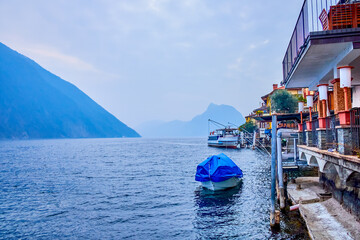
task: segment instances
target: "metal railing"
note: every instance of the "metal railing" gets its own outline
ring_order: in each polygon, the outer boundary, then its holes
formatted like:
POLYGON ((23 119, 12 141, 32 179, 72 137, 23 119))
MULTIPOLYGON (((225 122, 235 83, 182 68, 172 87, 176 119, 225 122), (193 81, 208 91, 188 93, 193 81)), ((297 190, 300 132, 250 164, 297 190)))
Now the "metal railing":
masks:
POLYGON ((359 154, 360 152, 360 141, 359 143, 360 135, 360 108, 354 108, 350 110, 350 122, 351 132, 352 144, 353 150, 355 154, 359 154))
MULTIPOLYGON (((328 22, 326 28, 326 21, 330 20, 328 14, 332 6, 339 4, 339 0, 305 0, 301 10, 284 57, 283 62, 283 83, 285 83, 295 64, 298 61, 299 57, 304 50, 307 44, 308 38, 311 32, 322 31, 332 25, 328 22)), ((338 11, 333 10, 334 14, 336 11, 338 17, 338 11)))
POLYGON ((306 145, 307 141, 306 140, 306 134, 307 126, 305 120, 302 125, 302 140, 304 145, 306 145))
POLYGON ((312 141, 311 146, 314 147, 318 147, 318 133, 317 129, 319 128, 319 123, 318 119, 316 119, 311 122, 312 127, 311 131, 312 131, 311 137, 312 141))
MULTIPOLYGON (((240 129, 243 131, 244 135, 244 141, 250 146, 254 145, 253 144, 253 138, 256 133, 252 133, 248 132, 245 128, 240 129)), ((267 149, 259 140, 255 138, 256 143, 259 143, 257 147, 255 143, 255 145, 254 147, 259 150, 266 153, 270 156, 271 156, 270 152, 267 149)))
POLYGON ((339 119, 337 115, 332 115, 326 118, 326 145, 327 149, 337 149, 338 141, 338 137, 336 127, 340 125, 339 123, 339 119))

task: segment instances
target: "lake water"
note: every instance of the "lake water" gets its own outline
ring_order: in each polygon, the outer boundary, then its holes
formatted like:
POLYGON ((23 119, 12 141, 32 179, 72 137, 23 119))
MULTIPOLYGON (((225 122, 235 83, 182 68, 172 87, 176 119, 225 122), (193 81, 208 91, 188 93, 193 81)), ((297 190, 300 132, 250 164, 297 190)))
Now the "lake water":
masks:
POLYGON ((206 139, 82 139, 60 140, 0 141, 0 238, 7 239, 178 239, 309 239, 304 224, 297 220, 297 213, 283 217, 280 231, 272 232, 269 226, 270 186, 270 158, 263 154, 249 149, 233 150, 210 148, 206 146, 206 139), (227 154, 243 170, 244 176, 242 185, 232 190, 216 194, 203 190, 194 179, 197 164, 204 160, 209 156, 221 152, 227 154))

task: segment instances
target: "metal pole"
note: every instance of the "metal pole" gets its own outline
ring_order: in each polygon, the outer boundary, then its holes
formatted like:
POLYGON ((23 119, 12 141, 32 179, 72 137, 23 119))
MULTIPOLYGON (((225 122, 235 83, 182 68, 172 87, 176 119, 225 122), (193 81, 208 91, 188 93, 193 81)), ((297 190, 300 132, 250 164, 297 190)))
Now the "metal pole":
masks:
POLYGON ((282 139, 282 133, 280 129, 277 134, 277 163, 278 181, 280 196, 280 209, 284 209, 285 208, 284 195, 284 188, 283 177, 282 158, 282 147, 281 143, 282 139))
POLYGON ((272 129, 271 152, 271 201, 270 222, 270 224, 273 228, 276 224, 275 219, 275 207, 276 179, 276 153, 276 137, 277 121, 277 117, 274 113, 272 116, 272 129))
POLYGON ((253 147, 252 145, 253 151, 256 147, 256 131, 254 131, 253 134, 253 147))
POLYGON ((296 163, 297 159, 297 140, 299 139, 295 138, 294 139, 294 163, 296 163))

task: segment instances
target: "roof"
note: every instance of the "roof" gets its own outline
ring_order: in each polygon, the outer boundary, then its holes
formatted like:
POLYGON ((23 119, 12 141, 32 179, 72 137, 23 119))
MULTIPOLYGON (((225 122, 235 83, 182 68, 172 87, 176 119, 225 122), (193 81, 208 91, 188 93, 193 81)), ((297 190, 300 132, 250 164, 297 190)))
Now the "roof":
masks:
MULTIPOLYGON (((289 113, 287 114, 276 114, 277 116, 277 120, 279 121, 290 120, 294 120, 300 123, 301 119, 300 113, 289 113)), ((267 115, 269 116, 258 116, 254 117, 255 120, 265 122, 271 122, 272 120, 272 115, 267 115)), ((304 112, 303 115, 303 119, 309 116, 309 112, 304 112)))
POLYGON ((265 110, 269 109, 268 108, 267 106, 261 106, 261 107, 254 109, 253 112, 265 110))
POLYGON ((265 99, 270 95, 271 95, 277 90, 285 89, 285 86, 284 86, 274 89, 269 93, 261 97, 263 100, 267 100, 265 99))

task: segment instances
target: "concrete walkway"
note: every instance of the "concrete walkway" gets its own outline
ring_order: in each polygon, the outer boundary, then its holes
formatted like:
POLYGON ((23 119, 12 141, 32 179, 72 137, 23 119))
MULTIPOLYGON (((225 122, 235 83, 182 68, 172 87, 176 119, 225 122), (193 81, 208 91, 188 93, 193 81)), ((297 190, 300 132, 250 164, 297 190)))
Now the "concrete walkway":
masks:
POLYGON ((316 240, 321 239, 337 239, 341 240, 352 239, 360 240, 360 223, 356 221, 355 217, 349 213, 333 198, 323 201, 325 199, 320 195, 325 192, 319 185, 318 178, 301 177, 296 179, 296 183, 292 183, 288 184, 288 195, 294 204, 300 203, 300 213, 305 221, 311 238, 316 240), (296 186, 300 184, 300 189, 296 186))

